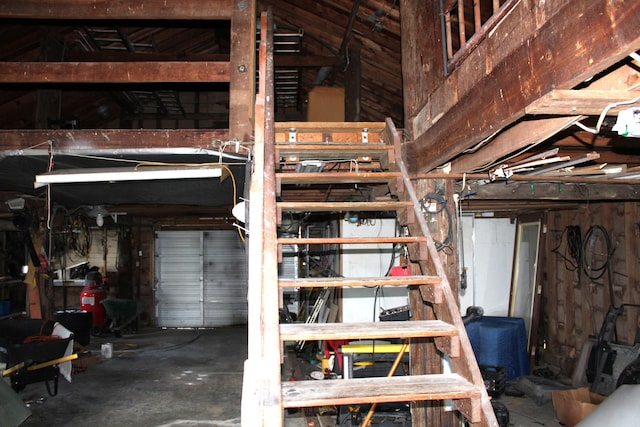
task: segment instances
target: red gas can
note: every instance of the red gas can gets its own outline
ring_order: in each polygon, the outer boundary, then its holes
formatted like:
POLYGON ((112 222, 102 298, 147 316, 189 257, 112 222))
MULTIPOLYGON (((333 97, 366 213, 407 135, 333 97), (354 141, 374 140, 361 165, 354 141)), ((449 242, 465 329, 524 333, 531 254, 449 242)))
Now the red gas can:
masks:
POLYGON ((85 310, 92 313, 92 321, 91 334, 95 336, 99 336, 106 325, 106 311, 101 301, 107 297, 107 292, 102 283, 100 274, 92 276, 90 272, 85 280, 85 286, 80 294, 81 304, 81 310, 85 310))

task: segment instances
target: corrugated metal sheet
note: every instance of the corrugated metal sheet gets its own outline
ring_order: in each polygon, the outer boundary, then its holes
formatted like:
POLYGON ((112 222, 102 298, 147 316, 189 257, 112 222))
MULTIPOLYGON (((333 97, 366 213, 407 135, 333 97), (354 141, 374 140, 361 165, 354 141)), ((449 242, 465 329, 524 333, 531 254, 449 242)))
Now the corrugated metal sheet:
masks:
POLYGON ((156 315, 159 326, 170 327, 213 327, 247 323, 247 309, 246 296, 247 288, 246 257, 244 247, 235 231, 218 230, 214 231, 163 231, 157 233, 156 248, 156 315))
POLYGON ((204 284, 204 326, 220 326, 238 324, 243 324, 247 322, 247 263, 244 245, 236 230, 218 230, 203 232, 204 254, 203 258, 204 284))
POLYGON ((299 266, 298 245, 294 244, 287 244, 282 246, 282 262, 278 266, 278 274, 280 278, 295 279, 299 277, 299 266))

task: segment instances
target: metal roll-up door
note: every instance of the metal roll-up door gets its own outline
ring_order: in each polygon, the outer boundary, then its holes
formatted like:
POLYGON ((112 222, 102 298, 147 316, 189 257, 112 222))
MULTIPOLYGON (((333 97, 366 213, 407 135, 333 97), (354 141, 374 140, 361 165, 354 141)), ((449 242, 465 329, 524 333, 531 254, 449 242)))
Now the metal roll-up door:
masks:
POLYGON ((236 232, 232 230, 217 230, 213 231, 163 231, 157 233, 156 250, 156 315, 159 327, 215 327, 246 323, 247 319, 247 305, 246 298, 247 288, 246 255, 243 243, 236 232))
POLYGON ((244 244, 239 237, 238 232, 234 230, 217 230, 204 232, 204 260, 203 264, 204 278, 204 326, 223 326, 247 323, 247 262, 244 244))

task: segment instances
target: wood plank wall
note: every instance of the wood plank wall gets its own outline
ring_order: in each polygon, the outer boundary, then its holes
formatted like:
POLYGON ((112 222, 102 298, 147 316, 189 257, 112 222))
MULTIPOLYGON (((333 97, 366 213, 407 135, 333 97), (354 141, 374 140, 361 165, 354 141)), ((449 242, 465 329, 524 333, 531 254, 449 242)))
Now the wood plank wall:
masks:
MULTIPOLYGON (((546 349, 540 349, 538 353, 542 361, 561 368, 563 375, 571 376, 581 353, 583 344, 591 336, 597 336, 610 304, 640 304, 640 273, 638 241, 640 237, 640 219, 638 209, 639 204, 635 202, 612 202, 608 203, 588 203, 575 210, 553 211, 549 213, 547 226, 546 265, 543 288, 543 315, 538 344, 546 343, 546 349), (583 268, 580 274, 575 268, 568 246, 568 227, 579 226, 583 241, 590 230, 593 238, 583 242, 588 259, 592 260, 590 273, 583 268), (605 233, 609 237, 610 249, 606 250, 605 233)), ((619 342, 633 343, 640 320, 640 308, 629 307, 619 319, 617 325, 617 338, 619 342)))

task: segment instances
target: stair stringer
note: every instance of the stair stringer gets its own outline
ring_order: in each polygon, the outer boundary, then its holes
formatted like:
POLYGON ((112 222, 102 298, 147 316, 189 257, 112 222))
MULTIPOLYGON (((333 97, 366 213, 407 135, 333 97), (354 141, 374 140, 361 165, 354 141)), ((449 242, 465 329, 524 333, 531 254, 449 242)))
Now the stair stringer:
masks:
MULTIPOLYGON (((426 286, 420 286, 422 298, 432 306, 437 319, 454 325, 459 330, 460 350, 460 356, 450 358, 452 370, 472 383, 482 391, 481 404, 481 422, 471 424, 479 426, 499 426, 470 342, 455 298, 439 255, 423 214, 415 191, 402 157, 399 152, 400 146, 400 138, 391 120, 387 118, 387 136, 393 138, 391 142, 396 148, 396 159, 395 163, 403 176, 403 191, 406 198, 413 202, 414 217, 415 221, 406 224, 411 236, 425 236, 427 241, 428 260, 421 260, 417 261, 423 274, 438 275, 441 279, 442 303, 434 303, 424 298, 427 288, 426 286)), ((468 401, 453 401, 457 408, 463 413, 469 413, 468 401)))

